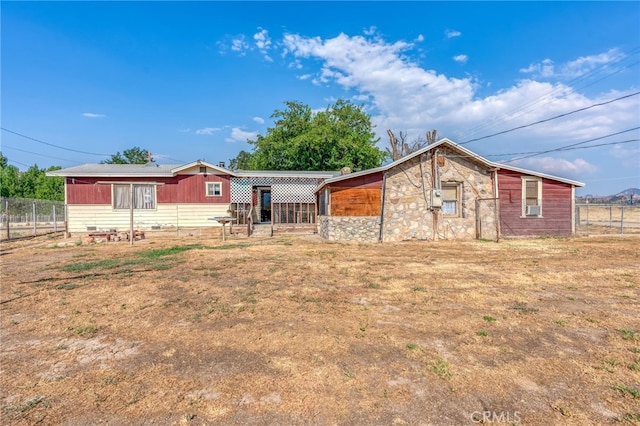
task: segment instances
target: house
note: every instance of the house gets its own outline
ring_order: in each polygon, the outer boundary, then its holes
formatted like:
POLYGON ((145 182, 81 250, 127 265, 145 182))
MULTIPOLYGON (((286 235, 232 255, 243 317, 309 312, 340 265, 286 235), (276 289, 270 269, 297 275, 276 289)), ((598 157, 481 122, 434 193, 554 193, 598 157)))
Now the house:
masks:
POLYGON ((183 165, 159 165, 152 162, 143 165, 127 164, 89 164, 48 172, 49 176, 65 176, 65 202, 67 206, 67 230, 71 233, 96 231, 110 229, 127 230, 132 225, 139 230, 166 230, 188 228, 208 228, 222 226, 212 218, 218 217, 233 217, 236 224, 242 225, 263 223, 278 227, 316 227, 316 201, 315 190, 320 182, 337 174, 333 172, 247 171, 243 172, 227 170, 223 164, 215 165, 202 160, 183 165))
POLYGON ((323 181, 317 189, 319 210, 318 233, 327 240, 351 240, 365 242, 391 242, 409 240, 470 239, 479 238, 496 240, 501 236, 570 235, 575 231, 574 207, 575 187, 583 183, 492 162, 447 139, 442 139, 394 162, 374 169, 334 177, 323 181))
POLYGON ((410 240, 471 239, 498 239, 503 236, 571 235, 575 230, 574 209, 575 187, 584 185, 579 182, 492 162, 447 139, 443 139, 385 166, 358 172, 236 171, 202 161, 181 165, 158 165, 153 162, 143 165, 90 164, 49 172, 49 176, 65 176, 65 202, 67 206, 68 232, 89 232, 109 229, 178 230, 185 228, 208 228, 221 226, 215 217, 231 217, 249 233, 261 224, 272 230, 302 229, 318 233, 325 239, 338 241, 391 242, 410 240))

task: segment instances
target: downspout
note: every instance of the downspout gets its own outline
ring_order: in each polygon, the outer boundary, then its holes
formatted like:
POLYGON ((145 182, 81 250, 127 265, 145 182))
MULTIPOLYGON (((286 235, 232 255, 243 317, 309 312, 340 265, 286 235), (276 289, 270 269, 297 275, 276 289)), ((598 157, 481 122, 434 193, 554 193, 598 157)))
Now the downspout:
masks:
POLYGON ((576 230, 576 216, 575 195, 575 186, 572 185, 571 188, 571 234, 575 236, 576 230))
POLYGON ((379 231, 378 242, 382 243, 383 241, 383 237, 384 215, 385 198, 386 190, 386 182, 387 174, 386 171, 383 175, 382 191, 381 206, 380 227, 379 231))
POLYGON ((497 168, 493 170, 494 186, 494 192, 495 204, 494 208, 495 210, 496 232, 496 242, 500 242, 501 232, 501 217, 500 202, 499 191, 498 178, 499 180, 498 172, 497 168))

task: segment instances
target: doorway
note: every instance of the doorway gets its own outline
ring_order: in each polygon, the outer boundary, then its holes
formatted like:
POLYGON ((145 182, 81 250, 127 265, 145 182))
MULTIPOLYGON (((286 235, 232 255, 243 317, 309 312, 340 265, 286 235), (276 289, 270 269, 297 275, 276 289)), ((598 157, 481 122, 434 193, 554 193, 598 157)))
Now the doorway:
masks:
POLYGON ((260 223, 271 223, 272 218, 271 215, 272 211, 271 200, 271 188, 260 188, 259 191, 260 220, 260 223))

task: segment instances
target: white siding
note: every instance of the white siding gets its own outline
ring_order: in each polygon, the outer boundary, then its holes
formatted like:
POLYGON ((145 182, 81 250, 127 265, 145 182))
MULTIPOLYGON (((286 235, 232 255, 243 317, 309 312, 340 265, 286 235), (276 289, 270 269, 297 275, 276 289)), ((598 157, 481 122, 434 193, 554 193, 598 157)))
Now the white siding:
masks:
MULTIPOLYGON (((162 228, 173 227, 188 228, 221 226, 218 222, 209 218, 229 215, 229 204, 159 204, 156 210, 134 210, 134 228, 141 230, 149 230, 156 225, 162 228)), ((87 227, 94 227, 98 230, 109 229, 128 230, 130 225, 130 210, 114 210, 111 205, 68 205, 67 210, 69 232, 87 232, 87 227)))

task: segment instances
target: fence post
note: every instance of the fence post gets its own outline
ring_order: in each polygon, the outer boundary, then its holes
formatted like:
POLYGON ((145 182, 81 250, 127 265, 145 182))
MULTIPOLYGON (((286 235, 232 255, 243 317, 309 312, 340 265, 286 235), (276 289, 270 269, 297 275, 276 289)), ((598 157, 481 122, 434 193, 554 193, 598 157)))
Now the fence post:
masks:
POLYGON ((56 211, 56 207, 54 203, 52 206, 53 219, 54 227, 54 232, 57 232, 57 224, 56 211))
POLYGON ((621 208, 621 221, 620 230, 620 234, 624 234, 624 205, 622 205, 621 208))
POLYGON ((33 230, 34 236, 37 235, 37 228, 36 221, 37 223, 36 210, 36 203, 34 200, 32 203, 32 208, 33 226, 33 230))
POLYGON ((612 210, 613 206, 611 205, 610 204, 609 209, 610 214, 609 217, 610 215, 609 227, 612 228, 612 210))
POLYGON ((10 239, 10 224, 9 205, 9 199, 5 200, 5 206, 6 220, 6 224, 7 228, 6 231, 7 237, 7 241, 11 240, 10 239))

